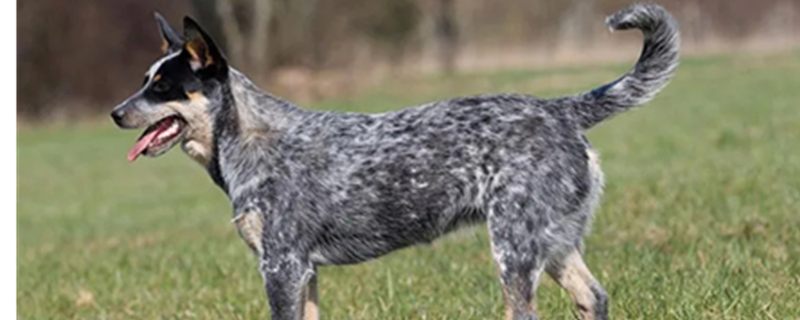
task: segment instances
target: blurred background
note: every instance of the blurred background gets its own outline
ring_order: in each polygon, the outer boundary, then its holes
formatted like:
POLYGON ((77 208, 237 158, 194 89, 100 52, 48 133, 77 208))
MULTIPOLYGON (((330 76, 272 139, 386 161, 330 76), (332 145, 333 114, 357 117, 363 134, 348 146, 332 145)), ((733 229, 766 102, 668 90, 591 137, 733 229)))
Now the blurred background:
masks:
MULTIPOLYGON (((107 1, 85 0, 18 1, 18 116, 25 120, 67 119, 105 112, 136 89, 146 68, 158 57, 160 41, 152 12, 158 10, 180 30, 183 16, 192 15, 223 47, 232 64, 277 94, 301 102, 353 95, 366 86, 388 76, 423 73, 450 73, 615 61, 632 58, 638 52, 639 34, 610 35, 602 25, 604 16, 627 4, 628 0, 394 0, 372 1, 344 0, 121 0, 107 1)), ((784 50, 800 44, 800 0, 665 0, 660 2, 678 17, 683 32, 684 54, 784 50)))

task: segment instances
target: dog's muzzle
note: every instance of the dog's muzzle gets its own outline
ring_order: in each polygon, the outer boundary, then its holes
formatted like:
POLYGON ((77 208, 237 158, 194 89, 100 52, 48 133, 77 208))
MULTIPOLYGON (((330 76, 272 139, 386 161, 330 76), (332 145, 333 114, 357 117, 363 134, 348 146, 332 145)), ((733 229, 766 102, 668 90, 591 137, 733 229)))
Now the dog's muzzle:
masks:
POLYGON ((118 105, 113 109, 110 115, 113 120, 118 127, 124 129, 135 129, 149 124, 144 117, 141 108, 137 107, 137 102, 141 99, 139 94, 136 94, 118 105))
POLYGON ((111 116, 116 125, 120 127, 124 127, 123 124, 123 120, 126 112, 125 112, 124 108, 120 108, 116 109, 111 112, 111 116))

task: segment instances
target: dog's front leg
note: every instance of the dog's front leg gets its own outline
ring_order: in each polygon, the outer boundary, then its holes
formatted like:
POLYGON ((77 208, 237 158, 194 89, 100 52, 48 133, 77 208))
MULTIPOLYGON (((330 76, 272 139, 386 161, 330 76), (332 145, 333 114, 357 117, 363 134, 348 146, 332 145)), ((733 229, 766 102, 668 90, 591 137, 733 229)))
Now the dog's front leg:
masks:
MULTIPOLYGON (((241 192, 242 196, 235 198, 233 202, 235 215, 234 221, 245 241, 259 258, 259 269, 264 281, 265 290, 269 298, 272 320, 303 320, 307 300, 316 302, 316 290, 312 293, 309 289, 316 289, 315 266, 309 261, 306 242, 300 221, 295 219, 301 215, 293 214, 286 208, 276 209, 269 203, 258 197, 258 193, 241 192)), ((308 315, 316 316, 315 309, 308 315)))
POLYGON ((304 316, 305 303, 304 290, 306 286, 314 277, 314 270, 308 262, 301 258, 300 254, 297 252, 282 250, 276 251, 283 251, 279 254, 266 254, 264 258, 261 262, 260 270, 264 280, 266 292, 268 296, 273 320, 301 320, 304 316))
POLYGON ((313 269, 313 274, 307 282, 303 290, 303 301, 304 305, 303 316, 303 320, 319 320, 318 299, 317 277, 316 272, 316 268, 313 269))

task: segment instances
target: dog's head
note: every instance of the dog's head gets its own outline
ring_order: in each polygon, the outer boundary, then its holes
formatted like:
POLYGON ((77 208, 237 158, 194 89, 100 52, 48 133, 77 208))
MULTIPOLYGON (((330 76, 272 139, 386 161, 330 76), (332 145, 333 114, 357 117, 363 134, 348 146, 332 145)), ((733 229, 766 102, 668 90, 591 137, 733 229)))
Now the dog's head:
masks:
POLYGON ((184 18, 184 35, 177 33, 161 15, 155 13, 163 41, 162 51, 164 55, 151 66, 145 74, 144 84, 141 89, 115 108, 111 114, 114 121, 120 128, 129 129, 146 128, 128 154, 128 160, 133 161, 140 155, 155 157, 161 155, 179 143, 188 154, 202 163, 207 162, 211 151, 212 122, 211 107, 222 99, 222 88, 227 85, 228 73, 228 65, 223 55, 210 37, 199 26, 195 21, 188 17, 184 18))

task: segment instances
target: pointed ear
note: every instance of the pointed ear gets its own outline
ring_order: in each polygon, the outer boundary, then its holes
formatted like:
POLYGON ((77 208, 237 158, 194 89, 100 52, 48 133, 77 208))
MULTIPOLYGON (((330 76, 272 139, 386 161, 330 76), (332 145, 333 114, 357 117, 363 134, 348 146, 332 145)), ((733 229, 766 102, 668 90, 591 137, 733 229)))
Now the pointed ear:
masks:
POLYGON ((185 41, 183 49, 188 56, 191 68, 194 72, 203 71, 209 71, 213 74, 218 74, 218 72, 224 72, 226 75, 228 66, 225 58, 219 49, 208 34, 200 28, 197 22, 188 16, 184 18, 184 35, 185 41))
POLYGON ((159 12, 155 12, 154 15, 159 27, 162 38, 162 51, 164 54, 173 52, 177 51, 181 49, 183 45, 183 39, 180 35, 167 21, 159 12))

